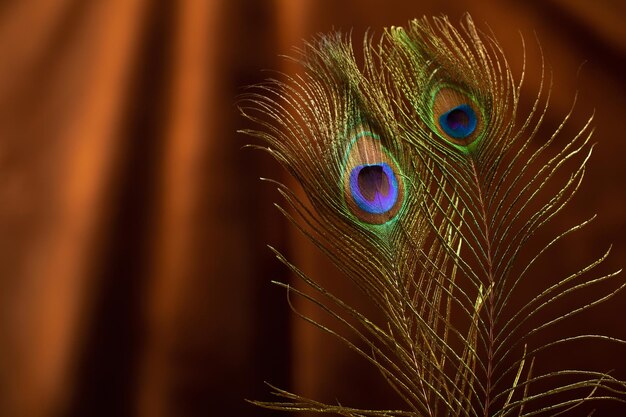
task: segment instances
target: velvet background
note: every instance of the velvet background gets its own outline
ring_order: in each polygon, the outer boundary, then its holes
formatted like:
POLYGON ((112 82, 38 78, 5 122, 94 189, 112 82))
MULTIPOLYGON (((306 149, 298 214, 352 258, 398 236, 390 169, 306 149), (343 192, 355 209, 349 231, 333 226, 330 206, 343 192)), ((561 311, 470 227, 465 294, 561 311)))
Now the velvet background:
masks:
MULTIPOLYGON (((570 132, 576 132, 595 107, 596 147, 581 194, 553 230, 598 213, 600 219, 551 259, 554 266, 598 257, 611 241, 615 244, 606 270, 621 267, 626 259, 625 129, 626 97, 626 3, 615 0, 492 1, 256 0, 32 0, 0 3, 0 415, 11 417, 101 416, 122 417, 275 415, 244 403, 243 398, 268 399, 264 380, 320 399, 351 404, 361 400, 373 405, 387 404, 387 393, 361 360, 289 313, 284 292, 268 281, 292 279, 264 245, 271 242, 307 271, 341 292, 350 292, 323 259, 286 224, 271 203, 280 199, 272 186, 258 181, 258 177, 285 178, 285 174, 264 153, 240 149, 252 140, 235 132, 247 126, 234 105, 244 86, 264 80, 263 69, 292 70, 279 56, 318 32, 352 28, 356 44, 368 27, 379 33, 382 26, 405 24, 410 18, 445 13, 455 22, 468 10, 483 29, 487 22, 504 47, 514 69, 521 66, 519 29, 533 49, 533 32, 537 34, 555 81, 547 125, 556 125, 567 112, 577 89, 581 93, 570 132)), ((626 338, 623 296, 568 324, 576 328, 626 338)), ((609 369, 626 379, 625 349, 602 345, 600 350, 576 350, 548 361, 575 360, 609 369)), ((525 90, 536 91, 539 82, 536 72, 529 74, 525 90)))

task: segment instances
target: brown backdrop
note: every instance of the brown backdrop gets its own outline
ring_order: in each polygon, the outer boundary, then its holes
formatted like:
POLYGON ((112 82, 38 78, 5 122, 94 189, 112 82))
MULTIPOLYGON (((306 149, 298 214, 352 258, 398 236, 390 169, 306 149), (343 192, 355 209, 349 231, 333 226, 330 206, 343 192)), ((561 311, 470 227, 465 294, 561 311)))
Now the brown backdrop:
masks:
MULTIPOLYGON (((595 107, 597 145, 582 194, 560 220, 567 225, 599 212, 599 221, 551 260, 556 264, 597 256, 612 241, 615 249, 606 268, 618 268, 626 259, 625 195, 626 105, 626 3, 615 0, 571 0, 479 2, 336 0, 107 0, 31 0, 0 3, 0 415, 11 417, 101 416, 122 417, 274 415, 244 403, 243 398, 268 399, 264 380, 322 399, 351 404, 363 398, 373 404, 386 404, 386 392, 350 353, 289 313, 284 292, 268 283, 272 279, 287 281, 291 278, 265 247, 266 242, 279 247, 314 276, 323 276, 341 292, 344 284, 326 271, 328 266, 289 228, 271 204, 279 199, 272 186, 257 181, 259 176, 281 178, 285 176, 265 154, 240 148, 252 140, 234 132, 246 126, 234 104, 243 87, 263 80, 262 69, 291 69, 277 57, 316 32, 352 28, 357 40, 367 28, 403 24, 412 17, 445 13, 457 21, 468 10, 482 27, 486 21, 500 39, 515 69, 521 65, 519 29, 531 45, 535 31, 556 80, 547 124, 556 124, 567 111, 577 88, 581 95, 573 126, 580 126, 595 107)), ((576 321, 580 328, 625 337, 623 296, 576 321)), ((589 361, 626 379, 625 350, 603 345, 602 350, 571 352, 577 360, 589 361)), ((539 79, 531 73, 525 89, 536 91, 539 79)))

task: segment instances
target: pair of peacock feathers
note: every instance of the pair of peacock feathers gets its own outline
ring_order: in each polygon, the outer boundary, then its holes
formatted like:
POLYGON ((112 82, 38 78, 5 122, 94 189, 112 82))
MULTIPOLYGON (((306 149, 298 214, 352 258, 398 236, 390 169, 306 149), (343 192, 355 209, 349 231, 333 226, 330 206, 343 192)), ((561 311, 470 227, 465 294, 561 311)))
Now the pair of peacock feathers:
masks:
POLYGON ((521 416, 565 414, 591 399, 626 400, 626 385, 605 372, 569 369, 545 373, 533 372, 542 352, 585 340, 624 343, 602 335, 575 335, 544 342, 554 326, 614 295, 626 284, 614 274, 593 273, 607 256, 551 284, 535 283, 540 288, 532 299, 518 300, 520 286, 538 272, 535 267, 559 242, 589 222, 581 223, 552 238, 535 253, 523 252, 528 240, 568 204, 580 185, 590 153, 591 119, 574 138, 559 146, 556 141, 570 116, 549 137, 537 136, 548 106, 550 86, 542 83, 531 110, 524 118, 516 114, 523 80, 516 81, 496 40, 477 30, 469 15, 457 30, 446 18, 413 20, 407 28, 395 27, 386 30, 377 42, 366 36, 362 57, 356 57, 350 40, 340 34, 323 36, 306 48, 300 61, 304 72, 258 86, 244 100, 243 113, 262 127, 248 132, 268 142, 267 150, 299 181, 314 211, 285 185, 277 184, 291 209, 284 212, 365 294, 384 319, 373 320, 330 293, 279 254, 279 258, 317 294, 284 286, 320 307, 353 334, 341 334, 308 318, 322 330, 332 333, 375 366, 405 404, 404 410, 371 410, 321 403, 276 388, 283 402, 259 403, 270 408, 334 413, 347 416, 521 416), (609 282, 611 289, 582 306, 560 315, 551 315, 549 307, 566 296, 609 282))

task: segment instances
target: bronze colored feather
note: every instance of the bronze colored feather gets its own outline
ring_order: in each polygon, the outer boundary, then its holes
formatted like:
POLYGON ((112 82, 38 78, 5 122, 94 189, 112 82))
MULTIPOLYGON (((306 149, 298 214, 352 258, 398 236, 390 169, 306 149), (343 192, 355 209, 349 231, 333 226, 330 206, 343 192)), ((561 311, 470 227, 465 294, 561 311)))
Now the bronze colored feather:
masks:
POLYGON ((522 81, 516 81, 495 38, 478 31, 468 15, 458 29, 445 18, 412 20, 407 28, 391 27, 376 44, 368 36, 364 43, 364 65, 359 68, 350 41, 339 33, 321 37, 303 51, 303 74, 259 86, 244 99, 243 114, 260 124, 261 129, 247 132, 267 142, 269 151, 299 182, 316 212, 312 214, 287 186, 277 185, 291 209, 284 213, 363 291, 385 319, 376 322, 333 295, 277 253, 279 258, 320 297, 283 285, 289 290, 315 303, 354 334, 345 336, 308 318, 315 326, 336 336, 378 369, 406 406, 403 410, 370 410, 323 403, 275 388, 275 393, 285 401, 257 404, 281 410, 325 412, 348 416, 509 416, 560 415, 590 400, 626 401, 626 384, 603 371, 565 369, 550 373, 535 373, 535 364, 543 351, 582 340, 625 342, 600 335, 575 335, 536 345, 534 336, 617 294, 626 284, 616 273, 592 275, 606 256, 544 288, 512 310, 518 289, 545 253, 589 222, 583 222, 556 236, 535 253, 524 253, 528 241, 569 203, 581 183, 591 151, 591 117, 579 134, 561 146, 556 143, 561 127, 546 139, 537 136, 548 106, 549 88, 542 84, 531 111, 522 117, 517 113, 522 81), (601 284, 612 289, 583 305, 556 317, 547 313, 549 307, 566 296, 601 284), (568 177, 553 194, 548 190, 559 174, 574 165, 568 177), (547 391, 535 391, 533 387, 549 384, 547 391))

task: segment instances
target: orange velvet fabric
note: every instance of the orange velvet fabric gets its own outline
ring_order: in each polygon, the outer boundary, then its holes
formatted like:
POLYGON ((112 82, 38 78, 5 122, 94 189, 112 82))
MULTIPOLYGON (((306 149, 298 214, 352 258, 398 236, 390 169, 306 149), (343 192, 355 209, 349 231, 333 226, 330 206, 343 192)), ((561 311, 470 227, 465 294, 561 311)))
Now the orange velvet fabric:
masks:
MULTIPOLYGON (((164 417, 275 415, 245 403, 243 398, 268 399, 265 380, 329 402, 387 404, 387 394, 361 360, 289 312, 284 293, 269 280, 293 280, 264 245, 275 245, 306 270, 340 292, 352 290, 271 206, 279 197, 271 185, 258 181, 258 177, 287 178, 274 162, 262 152, 240 149, 253 140, 235 132, 248 126, 235 107, 244 86, 264 80, 263 69, 294 70, 279 56, 318 32, 352 28, 356 45, 367 27, 378 33, 383 26, 404 24, 414 16, 448 14, 454 22, 469 11, 479 26, 492 28, 516 70, 521 66, 520 30, 532 51, 535 32, 554 76, 553 96, 547 123, 556 125, 571 105, 576 89, 580 98, 569 132, 576 132, 594 108, 597 145, 582 192, 553 230, 598 213, 600 219, 551 260, 558 265, 598 256, 611 241, 615 244, 607 268, 618 269, 626 258, 625 128, 626 100, 626 7, 623 2, 570 0, 475 2, 336 0, 193 0, 176 2, 161 0, 30 0, 0 4, 0 415, 13 417, 100 416, 164 417)), ((580 328, 626 338, 623 296, 576 320, 580 328)), ((578 353, 583 358, 626 379, 625 349, 602 345, 602 350, 578 353)), ((541 80, 530 70, 525 91, 535 92, 541 80)))

